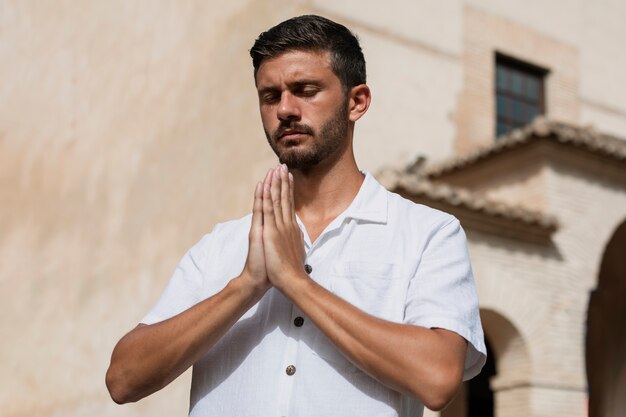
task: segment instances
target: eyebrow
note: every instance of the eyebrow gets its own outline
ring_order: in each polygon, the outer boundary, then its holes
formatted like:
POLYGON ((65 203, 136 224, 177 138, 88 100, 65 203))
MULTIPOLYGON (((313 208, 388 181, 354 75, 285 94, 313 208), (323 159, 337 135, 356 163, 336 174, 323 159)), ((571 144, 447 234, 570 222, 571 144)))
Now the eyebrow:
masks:
POLYGON ((309 79, 311 80, 304 79, 306 80, 300 80, 289 84, 290 87, 301 87, 311 85, 316 86, 320 86, 323 84, 318 80, 309 79))
MULTIPOLYGON (((301 87, 308 86, 313 86, 320 87, 324 84, 318 80, 310 79, 305 79, 296 81, 287 84, 290 89, 301 87)), ((269 86, 258 89, 258 94, 263 94, 265 93, 279 91, 280 88, 273 86, 269 86)))
POLYGON ((262 95, 268 93, 279 91, 279 89, 275 87, 265 87, 257 90, 258 95, 262 95))

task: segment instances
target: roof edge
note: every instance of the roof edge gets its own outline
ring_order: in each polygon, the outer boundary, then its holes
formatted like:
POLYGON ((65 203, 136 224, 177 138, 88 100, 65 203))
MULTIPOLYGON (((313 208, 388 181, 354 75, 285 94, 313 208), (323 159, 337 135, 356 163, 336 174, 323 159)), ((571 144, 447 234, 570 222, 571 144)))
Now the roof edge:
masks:
MULTIPOLYGON (((618 137, 600 133, 591 127, 582 127, 567 123, 550 120, 544 117, 538 117, 531 123, 522 128, 517 129, 502 137, 492 144, 477 149, 465 155, 459 156, 432 166, 427 166, 420 170, 420 174, 426 178, 435 179, 468 167, 509 151, 540 140, 548 140, 561 145, 574 147, 596 155, 610 158, 619 162, 626 162, 626 140, 618 137)), ((416 171, 409 168, 408 171, 416 171)))
POLYGON ((555 216, 512 205, 486 198, 480 194, 464 189, 430 181, 424 177, 410 173, 387 168, 383 170, 377 175, 378 179, 386 188, 412 201, 449 212, 459 218, 465 226, 483 231, 536 242, 545 242, 549 241, 553 233, 559 229, 559 223, 555 216))

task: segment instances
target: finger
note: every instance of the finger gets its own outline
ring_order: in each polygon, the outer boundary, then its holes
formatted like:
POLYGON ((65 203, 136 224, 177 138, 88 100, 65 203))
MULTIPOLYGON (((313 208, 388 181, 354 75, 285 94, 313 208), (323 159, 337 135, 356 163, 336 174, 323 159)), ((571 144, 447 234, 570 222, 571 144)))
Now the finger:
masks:
MULTIPOLYGON (((262 183, 261 182, 260 197, 260 201, 261 213, 263 213, 264 195, 264 191, 267 184, 268 186, 271 182, 271 179, 273 174, 273 170, 271 167, 266 174, 262 183)), ((264 225, 265 221, 265 220, 262 215, 263 223, 264 225)))
POLYGON ((286 165, 282 165, 280 170, 281 182, 281 205, 283 221, 286 222, 291 220, 293 216, 292 211, 292 207, 290 203, 290 192, 291 184, 288 175, 288 171, 286 165))
POLYGON ((280 170, 281 172, 281 166, 277 166, 274 170, 270 188, 271 192, 271 197, 276 225, 281 228, 283 221, 281 203, 281 188, 282 184, 280 170))
POLYGON ((272 181, 273 173, 274 169, 272 168, 270 169, 269 169, 263 181, 263 185, 262 190, 263 192, 265 188, 265 186, 270 186, 272 181))
POLYGON ((263 184, 260 182, 258 182, 255 189, 254 196, 253 208, 252 213, 252 217, 251 230, 261 230, 263 223, 262 197, 263 188, 263 184))
POLYGON ((268 184, 272 183, 271 182, 271 177, 273 173, 273 168, 270 168, 266 174, 265 178, 264 176, 263 184, 267 183, 268 184))
POLYGON ((295 220, 295 207, 294 186, 294 178, 292 174, 293 173, 288 173, 289 191, 289 201, 293 218, 294 222, 295 220))
POLYGON ((271 195, 270 183, 271 183, 273 172, 273 170, 270 170, 263 184, 262 197, 262 202, 263 220, 264 232, 268 228, 275 228, 276 225, 274 217, 274 213, 271 195))

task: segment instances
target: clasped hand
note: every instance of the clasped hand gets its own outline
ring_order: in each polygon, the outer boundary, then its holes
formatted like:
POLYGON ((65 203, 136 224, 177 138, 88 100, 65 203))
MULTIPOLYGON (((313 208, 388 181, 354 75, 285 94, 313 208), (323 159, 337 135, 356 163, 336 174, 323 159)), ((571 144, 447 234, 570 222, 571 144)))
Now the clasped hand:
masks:
POLYGON ((294 178, 285 165, 280 165, 275 168, 269 170, 263 182, 258 183, 255 190, 251 227, 249 237, 249 251, 244 271, 244 275, 255 288, 262 290, 266 290, 273 286, 281 290, 291 282, 306 276, 303 269, 305 254, 302 233, 296 220, 294 197, 294 178))

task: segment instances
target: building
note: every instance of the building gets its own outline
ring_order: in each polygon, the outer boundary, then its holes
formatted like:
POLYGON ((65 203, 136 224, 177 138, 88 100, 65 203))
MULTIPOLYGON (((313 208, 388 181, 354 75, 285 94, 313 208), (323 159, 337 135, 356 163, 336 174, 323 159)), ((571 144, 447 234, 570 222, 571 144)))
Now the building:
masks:
POLYGON ((587 416, 587 397, 592 417, 621 415, 626 376, 624 319, 626 222, 626 61, 622 44, 626 36, 626 6, 617 0, 504 2, 493 0, 390 0, 382 8, 379 2, 310 0, 152 2, 98 1, 47 3, 12 0, 0 4, 0 259, 1 331, 0 408, 5 416, 103 416, 184 415, 188 399, 188 376, 138 404, 118 407, 109 400, 103 381, 113 343, 136 323, 156 299, 181 255, 216 223, 248 212, 254 184, 275 161, 261 132, 248 50, 257 34, 286 17, 308 13, 321 14, 346 24, 362 38, 374 103, 356 130, 356 153, 360 165, 409 198, 451 211, 461 219, 468 235, 488 342, 492 352, 491 372, 468 387, 442 417, 462 416, 495 398, 495 416, 587 416))
POLYGON ((481 315, 491 358, 482 375, 468 384, 455 403, 443 412, 442 416, 561 416, 586 415, 588 397, 592 416, 621 416, 624 409, 625 330, 623 322, 626 312, 619 298, 625 295, 626 205, 626 141, 566 124, 537 119, 533 123, 502 138, 492 145, 426 170, 412 169, 380 173, 388 187, 413 200, 454 213, 460 219, 466 230, 481 302, 481 315))

